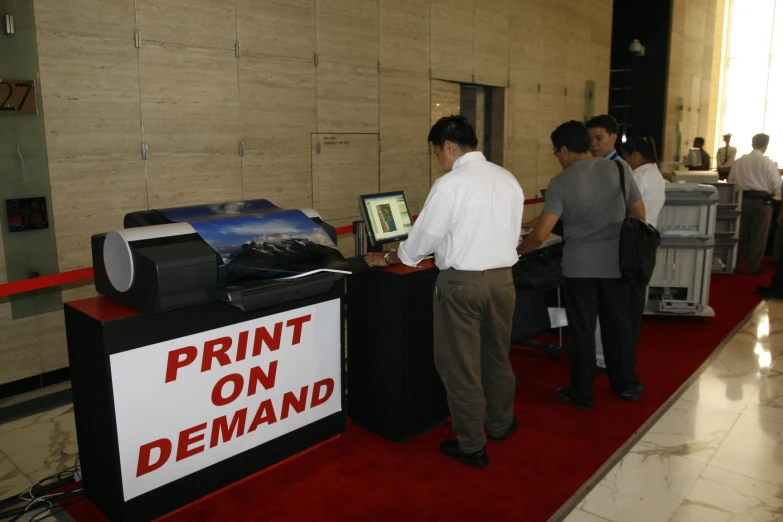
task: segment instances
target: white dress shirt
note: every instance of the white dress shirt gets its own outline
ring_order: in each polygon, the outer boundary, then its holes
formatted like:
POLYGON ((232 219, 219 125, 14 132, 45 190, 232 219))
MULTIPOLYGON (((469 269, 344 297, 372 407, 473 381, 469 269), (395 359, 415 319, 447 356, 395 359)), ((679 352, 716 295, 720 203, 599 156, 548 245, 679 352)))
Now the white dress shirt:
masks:
POLYGON ((640 166, 633 170, 633 177, 640 191, 646 210, 646 221, 655 227, 657 227, 658 218, 666 200, 664 179, 655 163, 648 163, 640 166))
POLYGON ((735 163, 729 175, 729 182, 737 184, 742 191, 756 191, 765 192, 776 195, 780 192, 781 186, 781 177, 774 162, 763 154, 760 150, 753 150, 752 152, 739 158, 735 163))
POLYGON ((737 151, 736 147, 729 146, 727 151, 725 146, 718 149, 717 158, 717 168, 732 168, 735 162, 737 151))
POLYGON ((469 152, 457 159, 451 171, 437 180, 431 189, 423 209, 408 235, 408 239, 400 244, 398 255, 402 263, 414 267, 426 256, 434 253, 436 266, 442 270, 451 268, 467 271, 480 271, 513 266, 518 260, 516 249, 519 242, 524 204, 524 194, 516 178, 507 170, 488 161, 481 152, 469 152))

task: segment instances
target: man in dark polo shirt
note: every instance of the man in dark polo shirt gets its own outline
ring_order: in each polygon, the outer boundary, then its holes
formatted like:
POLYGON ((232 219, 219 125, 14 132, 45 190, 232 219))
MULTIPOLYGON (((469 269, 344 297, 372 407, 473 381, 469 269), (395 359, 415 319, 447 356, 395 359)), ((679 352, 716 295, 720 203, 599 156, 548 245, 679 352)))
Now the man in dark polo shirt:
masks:
POLYGON ((621 225, 627 215, 645 220, 645 210, 641 195, 627 164, 622 163, 627 197, 623 199, 617 162, 603 158, 595 158, 590 155, 590 136, 582 122, 570 121, 558 127, 551 135, 554 153, 564 170, 551 181, 546 192, 545 206, 532 231, 518 248, 520 256, 538 247, 549 234, 558 220, 562 218, 564 227, 564 246, 562 271, 565 278, 565 293, 570 345, 569 354, 572 382, 570 387, 557 389, 556 396, 558 400, 584 410, 594 409, 592 390, 596 362, 595 339, 596 322, 600 320, 607 370, 613 390, 625 400, 635 401, 644 389, 634 373, 636 361, 629 316, 630 284, 621 277, 619 265, 619 240, 621 225))

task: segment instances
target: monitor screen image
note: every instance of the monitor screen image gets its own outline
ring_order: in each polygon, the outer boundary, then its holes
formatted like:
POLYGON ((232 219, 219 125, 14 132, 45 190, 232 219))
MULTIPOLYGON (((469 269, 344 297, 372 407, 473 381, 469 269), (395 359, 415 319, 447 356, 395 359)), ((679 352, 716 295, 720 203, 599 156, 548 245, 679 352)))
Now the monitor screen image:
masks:
POLYGON ((403 191, 390 193, 359 196, 360 203, 365 221, 373 244, 386 243, 405 239, 412 226, 411 217, 403 191))

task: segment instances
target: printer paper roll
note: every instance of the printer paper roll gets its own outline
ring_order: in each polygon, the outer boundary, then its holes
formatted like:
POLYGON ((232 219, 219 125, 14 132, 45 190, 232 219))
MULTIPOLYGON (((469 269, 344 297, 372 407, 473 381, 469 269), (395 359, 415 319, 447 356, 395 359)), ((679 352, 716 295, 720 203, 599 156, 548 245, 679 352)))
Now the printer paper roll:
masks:
POLYGON ((111 231, 106 236, 103 249, 104 263, 109 281, 116 290, 122 292, 129 290, 133 282, 135 271, 130 243, 139 241, 197 233, 189 223, 174 223, 168 224, 111 231))
POLYGON ((169 220, 175 222, 192 222, 241 215, 263 214, 271 212, 276 212, 284 210, 267 200, 251 200, 247 201, 229 202, 214 204, 198 205, 165 209, 157 209, 161 214, 169 220))
POLYGON ((341 253, 324 229, 299 210, 282 210, 256 214, 236 214, 197 220, 190 223, 196 233, 214 249, 222 260, 228 280, 233 281, 267 279, 298 276, 325 270, 347 272, 349 268, 341 253))

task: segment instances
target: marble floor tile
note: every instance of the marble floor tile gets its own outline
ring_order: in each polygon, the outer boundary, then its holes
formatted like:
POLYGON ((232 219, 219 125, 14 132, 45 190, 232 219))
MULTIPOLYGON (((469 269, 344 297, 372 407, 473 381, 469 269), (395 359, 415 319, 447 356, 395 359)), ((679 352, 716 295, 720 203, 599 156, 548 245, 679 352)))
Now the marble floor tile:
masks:
POLYGON ((706 377, 726 378, 743 377, 765 377, 783 373, 783 335, 779 342, 780 346, 776 348, 754 339, 736 340, 729 344, 711 363, 701 376, 706 377))
POLYGON ((612 522, 654 522, 667 521, 678 508, 705 467, 705 464, 672 455, 648 454, 648 448, 640 444, 624 457, 593 490, 578 507, 583 510, 612 522))
POLYGON ((762 380, 759 385, 759 390, 754 396, 745 408, 745 413, 779 423, 783 423, 783 373, 781 373, 762 380))
POLYGON ((722 377, 705 372, 697 381, 692 383, 682 396, 682 398, 689 401, 742 413, 758 391, 762 377, 750 376, 722 377))
POLYGON ((783 423, 776 422, 748 414, 742 414, 721 445, 709 464, 715 467, 783 487, 783 423))
POLYGON ((706 464, 712 457, 740 415, 738 412, 696 403, 685 399, 680 399, 653 425, 640 442, 646 456, 661 455, 675 455, 706 464))
POLYGON ((59 472, 74 465, 78 450, 72 406, 65 411, 59 407, 60 414, 52 417, 51 412, 47 413, 50 417, 37 423, 29 424, 23 422, 29 419, 23 419, 16 422, 23 423, 16 429, 0 434, 0 452, 4 453, 14 465, 32 481, 36 482, 59 472))
POLYGON ((32 415, 8 422, 0 424, 0 435, 23 428, 49 421, 69 413, 72 415, 73 409, 73 404, 67 404, 48 411, 32 415))
POLYGON ((0 501, 20 493, 32 486, 32 482, 7 458, 4 454, 0 453, 0 501))
POLYGON ((773 359, 783 355, 783 332, 772 333, 766 336, 759 337, 755 331, 753 332, 740 332, 731 340, 723 350, 721 354, 722 355, 742 350, 749 349, 755 351, 759 346, 770 352, 773 359))
POLYGON ((578 509, 573 510, 566 519, 562 522, 608 522, 607 519, 602 518, 578 509))
POLYGON ((672 518, 671 522, 773 522, 783 520, 783 495, 780 487, 749 478, 716 468, 708 465, 672 518))

